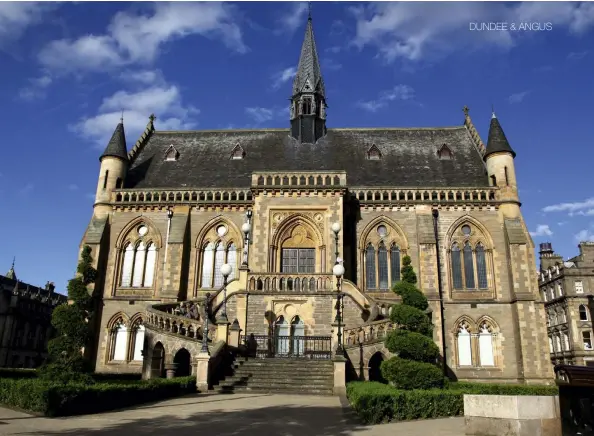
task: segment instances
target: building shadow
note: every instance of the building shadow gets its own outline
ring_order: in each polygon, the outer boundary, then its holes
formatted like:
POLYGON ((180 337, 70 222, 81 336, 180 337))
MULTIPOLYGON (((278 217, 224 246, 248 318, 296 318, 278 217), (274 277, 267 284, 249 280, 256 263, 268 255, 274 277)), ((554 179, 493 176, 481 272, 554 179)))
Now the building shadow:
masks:
MULTIPOLYGON (((342 407, 331 407, 283 405, 258 408, 252 408, 240 410, 196 410, 196 413, 186 416, 179 414, 154 417, 146 416, 135 419, 129 415, 132 411, 121 412, 121 417, 116 413, 110 414, 110 422, 115 424, 96 429, 80 427, 53 431, 49 428, 52 422, 61 421, 77 420, 76 418, 48 419, 43 422, 49 427, 44 430, 13 433, 20 434, 47 436, 54 435, 98 436, 107 435, 132 435, 137 434, 167 436, 194 436, 198 433, 202 436, 219 436, 232 435, 253 436, 272 435, 295 436, 349 436, 368 428, 357 422, 356 418, 342 407)), ((81 420, 80 424, 85 425, 89 420, 81 420)), ((101 421, 101 414, 93 416, 101 421)))

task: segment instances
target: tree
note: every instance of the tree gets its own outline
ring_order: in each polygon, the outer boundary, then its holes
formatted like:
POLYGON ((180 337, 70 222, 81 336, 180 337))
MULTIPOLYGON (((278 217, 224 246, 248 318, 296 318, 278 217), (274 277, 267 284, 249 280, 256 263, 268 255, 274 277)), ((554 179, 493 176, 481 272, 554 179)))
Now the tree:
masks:
POLYGON ((51 323, 57 332, 56 337, 50 340, 48 344, 48 360, 40 370, 40 377, 50 380, 66 382, 71 381, 92 382, 90 375, 90 367, 83 357, 82 350, 88 343, 91 336, 89 321, 92 315, 92 299, 88 290, 88 285, 95 282, 97 273, 92 264, 91 248, 84 245, 80 261, 77 267, 77 275, 68 282, 68 302, 55 308, 52 314, 51 323))
POLYGON ((411 284, 416 285, 417 281, 417 277, 411 264, 412 262, 409 255, 404 256, 402 261, 403 265, 401 272, 402 281, 411 284))
MULTIPOLYGON (((390 319, 398 327, 389 333, 385 340, 385 347, 396 356, 380 364, 383 377, 399 389, 421 389, 440 388, 444 386, 445 379, 437 363, 440 352, 432 337, 433 326, 425 311, 429 306, 425 295, 412 283, 404 279, 404 267, 403 270, 403 281, 396 283, 392 290, 402 297, 402 303, 392 307, 390 319)), ((410 259, 407 255, 404 259, 405 267, 410 267, 407 273, 407 277, 416 279, 416 275, 410 265, 410 259)))

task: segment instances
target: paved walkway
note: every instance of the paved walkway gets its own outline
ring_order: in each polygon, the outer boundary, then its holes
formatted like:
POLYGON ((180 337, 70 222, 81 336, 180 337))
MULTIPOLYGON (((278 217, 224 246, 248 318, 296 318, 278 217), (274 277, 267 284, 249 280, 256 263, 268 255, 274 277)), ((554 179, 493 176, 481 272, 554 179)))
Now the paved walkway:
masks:
POLYGON ((347 410, 342 408, 338 397, 259 394, 211 394, 188 396, 116 412, 65 418, 40 418, 0 407, 0 435, 39 436, 61 435, 66 436, 101 436, 105 435, 122 436, 148 435, 163 436, 229 436, 233 435, 250 436, 392 436, 396 435, 417 436, 460 436, 464 434, 463 418, 456 418, 366 426, 359 424, 347 410))

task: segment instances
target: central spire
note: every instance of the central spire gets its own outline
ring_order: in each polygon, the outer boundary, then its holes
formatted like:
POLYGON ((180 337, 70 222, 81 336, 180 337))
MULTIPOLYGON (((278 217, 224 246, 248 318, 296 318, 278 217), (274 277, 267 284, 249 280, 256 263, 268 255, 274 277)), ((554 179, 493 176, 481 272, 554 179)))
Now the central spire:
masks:
POLYGON ((313 29, 310 4, 307 23, 296 74, 293 83, 290 111, 291 117, 291 133, 293 137, 303 143, 314 143, 326 134, 326 104, 324 83, 321 72, 320 64, 316 47, 313 29))

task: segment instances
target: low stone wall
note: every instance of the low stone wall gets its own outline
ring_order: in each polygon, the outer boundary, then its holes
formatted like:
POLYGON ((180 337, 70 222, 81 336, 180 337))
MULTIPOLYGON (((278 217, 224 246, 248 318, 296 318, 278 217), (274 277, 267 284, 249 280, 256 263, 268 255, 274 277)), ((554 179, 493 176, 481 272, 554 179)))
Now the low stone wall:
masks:
POLYGON ((509 436, 562 436, 558 396, 523 396, 501 395, 464 395, 465 435, 496 436, 504 435, 509 436))

